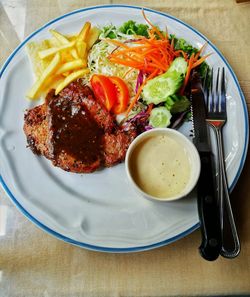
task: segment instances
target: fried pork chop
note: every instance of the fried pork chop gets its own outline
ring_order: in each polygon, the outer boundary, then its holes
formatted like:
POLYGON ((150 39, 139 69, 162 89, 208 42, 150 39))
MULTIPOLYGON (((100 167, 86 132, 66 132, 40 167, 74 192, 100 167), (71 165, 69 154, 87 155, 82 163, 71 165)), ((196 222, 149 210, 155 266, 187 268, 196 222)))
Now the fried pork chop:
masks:
POLYGON ((126 130, 118 126, 113 116, 102 106, 98 103, 89 87, 85 86, 78 82, 73 82, 56 96, 53 89, 46 97, 45 103, 29 110, 25 113, 24 120, 24 131, 26 135, 28 145, 35 154, 41 155, 51 160, 53 164, 67 171, 79 173, 87 173, 92 172, 102 167, 109 167, 123 161, 129 145, 136 136, 137 133, 135 128, 127 129, 126 130))

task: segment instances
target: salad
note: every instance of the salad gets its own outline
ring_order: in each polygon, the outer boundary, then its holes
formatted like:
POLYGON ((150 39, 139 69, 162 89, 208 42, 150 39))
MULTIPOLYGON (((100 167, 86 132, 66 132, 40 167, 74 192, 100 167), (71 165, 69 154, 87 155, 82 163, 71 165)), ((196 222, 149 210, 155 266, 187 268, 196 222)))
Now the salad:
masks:
POLYGON ((201 78, 209 73, 209 67, 205 60, 209 55, 202 56, 203 47, 199 49, 195 48, 183 39, 162 30, 150 22, 142 9, 145 24, 139 24, 131 19, 118 27, 111 24, 101 27, 93 27, 89 22, 85 23, 82 29, 77 35, 66 36, 54 30, 49 30, 53 38, 39 43, 28 43, 28 49, 37 79, 27 95, 30 99, 38 99, 54 87, 56 95, 71 82, 78 79, 91 87, 97 100, 111 113, 116 115, 117 121, 125 125, 133 122, 137 125, 142 125, 141 131, 157 127, 175 127, 188 117, 190 105, 188 89, 191 71, 195 68, 200 72, 201 78))

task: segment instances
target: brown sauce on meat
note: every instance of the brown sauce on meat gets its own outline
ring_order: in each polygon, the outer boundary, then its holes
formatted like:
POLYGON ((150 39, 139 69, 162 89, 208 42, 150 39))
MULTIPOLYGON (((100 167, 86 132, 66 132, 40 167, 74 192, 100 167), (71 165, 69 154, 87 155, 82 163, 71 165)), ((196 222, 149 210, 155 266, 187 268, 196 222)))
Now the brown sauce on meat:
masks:
POLYGON ((103 129, 99 127, 99 126, 89 113, 81 104, 72 100, 65 100, 65 98, 59 97, 53 97, 48 103, 48 109, 51 138, 51 144, 53 148, 54 161, 56 162, 58 155, 64 153, 73 157, 73 158, 86 164, 91 164, 102 157, 102 137, 104 133, 103 129))

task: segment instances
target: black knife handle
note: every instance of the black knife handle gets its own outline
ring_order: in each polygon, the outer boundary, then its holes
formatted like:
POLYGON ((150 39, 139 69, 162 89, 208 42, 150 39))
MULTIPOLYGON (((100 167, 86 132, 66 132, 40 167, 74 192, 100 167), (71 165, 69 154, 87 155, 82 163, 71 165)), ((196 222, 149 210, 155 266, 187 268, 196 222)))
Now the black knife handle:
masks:
POLYGON ((201 164, 201 171, 197 187, 198 203, 198 209, 200 220, 200 226, 201 230, 202 240, 200 247, 199 246, 200 254, 207 260, 212 261, 217 259, 220 253, 222 245, 220 225, 219 209, 218 204, 214 183, 215 179, 213 175, 212 164, 212 154, 209 152, 200 152, 201 164))

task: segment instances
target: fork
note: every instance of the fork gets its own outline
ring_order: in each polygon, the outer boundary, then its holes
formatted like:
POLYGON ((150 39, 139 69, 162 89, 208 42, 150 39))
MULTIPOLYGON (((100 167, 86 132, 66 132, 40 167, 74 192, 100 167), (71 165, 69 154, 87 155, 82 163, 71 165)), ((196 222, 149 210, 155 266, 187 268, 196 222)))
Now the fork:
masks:
POLYGON ((208 71, 206 74, 204 82, 204 93, 207 103, 207 114, 206 121, 213 130, 216 136, 218 159, 218 198, 220 213, 220 218, 222 237, 222 245, 221 256, 228 258, 235 258, 240 252, 240 243, 231 206, 228 188, 228 186, 224 158, 224 154, 222 134, 222 129, 227 120, 226 101, 226 94, 225 71, 224 66, 222 69, 218 68, 215 80, 215 88, 213 81, 213 68, 211 72, 211 77, 210 86, 208 86, 208 71))

